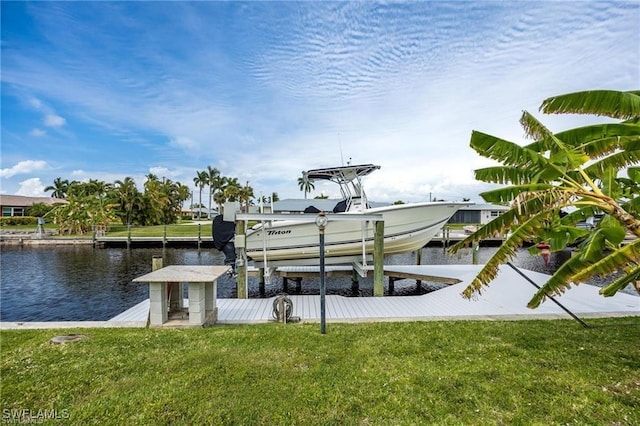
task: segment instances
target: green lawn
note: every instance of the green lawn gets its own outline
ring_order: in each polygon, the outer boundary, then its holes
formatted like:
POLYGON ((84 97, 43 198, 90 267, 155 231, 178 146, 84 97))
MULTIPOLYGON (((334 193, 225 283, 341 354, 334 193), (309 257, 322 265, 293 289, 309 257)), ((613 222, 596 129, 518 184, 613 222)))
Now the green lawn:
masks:
POLYGON ((570 320, 503 322, 441 322, 328 324, 326 336, 319 333, 319 324, 220 326, 202 329, 162 329, 6 330, 1 332, 2 421, 20 410, 54 410, 73 424, 295 424, 299 425, 494 424, 577 424, 638 425, 640 416, 640 318, 588 320, 594 327, 586 330, 570 320), (48 342, 55 335, 80 332, 90 336, 84 340, 57 346, 48 342))
MULTIPOLYGON (((201 237, 211 237, 211 222, 198 226, 198 223, 188 222, 182 224, 166 225, 166 231, 164 225, 152 226, 135 226, 131 227, 131 237, 161 237, 166 234, 167 237, 180 237, 184 236, 191 237, 197 237, 199 229, 201 237)), ((117 224, 113 224, 106 236, 127 236, 129 231, 125 225, 117 224)), ((2 231, 23 231, 35 232, 37 228, 35 225, 12 225, 10 226, 2 226, 2 231)), ((61 236, 61 237, 84 238, 92 238, 92 232, 79 235, 74 234, 61 236)), ((55 224, 48 223, 43 227, 47 230, 57 231, 58 229, 55 224)))
MULTIPOLYGON (((160 237, 166 234, 167 237, 181 237, 185 236, 190 237, 197 237, 199 229, 201 237, 211 237, 212 229, 211 223, 199 225, 195 223, 182 224, 166 225, 166 230, 164 225, 140 227, 131 227, 131 237, 160 237)), ((113 225, 107 235, 108 236, 127 236, 129 231, 128 231, 126 226, 120 225, 113 225)))

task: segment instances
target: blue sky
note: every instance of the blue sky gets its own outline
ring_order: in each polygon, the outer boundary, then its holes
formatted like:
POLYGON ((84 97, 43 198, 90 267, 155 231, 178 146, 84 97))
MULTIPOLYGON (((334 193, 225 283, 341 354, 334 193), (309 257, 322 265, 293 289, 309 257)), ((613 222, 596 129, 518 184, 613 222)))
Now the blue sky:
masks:
MULTIPOLYGON (((577 116, 545 116, 537 111, 542 100, 550 96, 589 89, 631 90, 640 88, 640 2, 566 2, 432 1, 405 3, 343 2, 2 2, 1 106, 2 110, 0 193, 41 196, 56 177, 72 180, 98 179, 111 182, 131 175, 141 187, 148 172, 192 186, 196 172, 210 165, 254 188, 256 195, 277 192, 280 198, 302 198, 297 182, 302 170, 352 163, 375 163, 383 167, 364 180, 370 199, 377 201, 423 201, 432 196, 449 200, 480 199, 477 194, 488 187, 473 180, 473 169, 488 165, 468 147, 472 129, 524 143, 518 120, 523 109, 534 113, 555 132, 603 119, 577 116)), ((323 193, 337 198, 336 187, 318 183, 312 196, 323 193)))

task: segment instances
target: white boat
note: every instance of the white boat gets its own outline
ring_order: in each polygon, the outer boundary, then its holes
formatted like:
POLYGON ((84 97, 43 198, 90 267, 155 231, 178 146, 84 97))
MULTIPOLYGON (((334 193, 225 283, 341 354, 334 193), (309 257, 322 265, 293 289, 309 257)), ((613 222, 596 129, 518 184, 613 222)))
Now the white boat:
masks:
MULTIPOLYGON (((311 182, 318 180, 331 180, 339 185, 344 199, 335 207, 333 212, 326 212, 329 221, 325 229, 325 257, 328 263, 340 263, 356 257, 372 254, 374 249, 374 225, 371 221, 337 220, 340 216, 358 214, 381 214, 384 222, 384 255, 415 251, 426 245, 440 230, 457 210, 470 203, 444 202, 427 202, 384 206, 370 208, 360 179, 381 167, 379 165, 365 164, 311 170, 304 173, 304 177, 311 182)), ((259 223, 246 233, 245 248, 247 256, 257 262, 292 261, 296 264, 317 265, 320 254, 319 249, 319 230, 314 221, 284 220, 259 223)), ((318 216, 317 212, 305 214, 314 218, 318 216)))

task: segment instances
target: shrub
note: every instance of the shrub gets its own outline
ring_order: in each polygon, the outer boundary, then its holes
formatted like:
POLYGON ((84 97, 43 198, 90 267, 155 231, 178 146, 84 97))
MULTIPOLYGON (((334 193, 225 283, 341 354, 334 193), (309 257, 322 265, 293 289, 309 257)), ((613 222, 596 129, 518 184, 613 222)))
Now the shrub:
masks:
POLYGON ((7 217, 0 217, 0 226, 11 226, 28 225, 32 225, 36 226, 38 224, 37 217, 27 216, 11 216, 7 217))

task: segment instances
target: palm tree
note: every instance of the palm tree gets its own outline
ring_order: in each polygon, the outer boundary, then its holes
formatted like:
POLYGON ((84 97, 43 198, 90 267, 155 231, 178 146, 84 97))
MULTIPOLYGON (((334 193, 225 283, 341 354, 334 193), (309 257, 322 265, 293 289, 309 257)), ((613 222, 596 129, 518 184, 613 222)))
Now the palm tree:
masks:
POLYGON ((125 214, 120 216, 123 224, 131 224, 133 220, 133 211, 140 199, 140 195, 134 180, 130 177, 125 177, 124 181, 116 180, 114 183, 116 197, 120 205, 120 209, 125 214))
POLYGON ((249 182, 247 181, 246 185, 240 188, 239 192, 238 193, 238 199, 242 205, 243 203, 244 205, 244 211, 247 212, 250 204, 251 199, 254 197, 254 192, 253 187, 249 186, 249 182))
POLYGON ((585 113, 603 115, 627 121, 588 126, 554 134, 528 112, 524 112, 520 121, 526 133, 536 141, 524 146, 476 131, 472 133, 470 145, 482 156, 498 161, 503 165, 475 170, 476 179, 508 186, 480 194, 489 203, 511 203, 509 210, 451 248, 453 254, 463 247, 497 233, 509 232, 509 236, 463 293, 467 298, 478 292, 497 275, 498 265, 514 257, 516 248, 528 241, 542 243, 552 251, 562 250, 570 244, 579 244, 573 257, 562 265, 529 302, 529 307, 537 307, 550 294, 561 294, 574 283, 584 282, 593 276, 625 271, 622 275, 600 291, 604 296, 610 296, 632 283, 640 293, 640 175, 640 92, 590 91, 553 97, 544 101, 540 109, 546 113, 585 113), (605 214, 596 229, 590 232, 575 226, 581 221, 597 214, 605 214), (627 232, 636 238, 628 244, 621 246, 627 232), (572 207, 576 210, 561 217, 561 208, 572 207), (626 169, 629 178, 619 178, 617 173, 626 169))
POLYGON ((214 202, 219 205, 218 211, 221 212, 222 210, 222 206, 227 200, 224 191, 219 191, 214 193, 214 202))
POLYGON ((185 201, 189 199, 191 192, 188 186, 185 185, 178 182, 177 185, 176 192, 176 196, 179 201, 180 206, 180 210, 183 210, 181 209, 185 201))
POLYGON ((309 180, 307 174, 303 172, 302 171, 302 176, 297 179, 300 191, 304 191, 304 197, 306 200, 307 196, 307 192, 308 193, 312 192, 310 191, 315 188, 314 184, 309 180))
POLYGON ((211 166, 207 166, 207 183, 209 186, 209 191, 208 204, 209 212, 211 212, 211 202, 215 191, 218 190, 222 182, 222 178, 220 172, 217 168, 212 168, 211 166))
POLYGON ((206 171, 198 171, 196 172, 197 176, 193 179, 194 184, 199 188, 198 218, 200 218, 202 205, 202 191, 205 185, 207 184, 208 180, 208 176, 206 171))
POLYGON ((54 198, 59 198, 61 199, 66 197, 69 185, 69 181, 65 179, 64 181, 61 177, 58 177, 53 180, 53 185, 47 186, 43 191, 53 191, 50 196, 54 198))
POLYGON ((240 192, 241 186, 237 178, 233 178, 225 177, 224 179, 223 190, 225 197, 228 201, 237 201, 240 192))
POLYGON ((170 203, 170 199, 163 182, 158 180, 156 176, 149 174, 144 185, 144 194, 143 198, 144 210, 143 209, 144 215, 142 221, 144 225, 155 225, 166 224, 166 210, 170 203))

